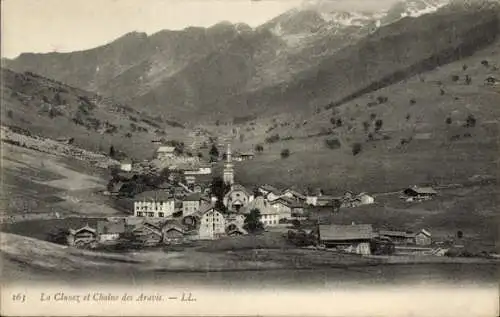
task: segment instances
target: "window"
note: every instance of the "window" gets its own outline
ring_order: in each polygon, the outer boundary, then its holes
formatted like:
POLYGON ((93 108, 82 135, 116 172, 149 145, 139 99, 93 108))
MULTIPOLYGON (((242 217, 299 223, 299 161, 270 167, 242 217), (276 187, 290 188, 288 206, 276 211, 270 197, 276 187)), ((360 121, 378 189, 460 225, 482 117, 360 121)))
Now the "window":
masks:
POLYGON ((137 212, 137 216, 139 217, 143 217, 143 212, 137 212))
POLYGON ((163 212, 159 212, 159 217, 164 217, 164 213, 163 212))
POLYGON ((150 217, 154 217, 154 212, 148 212, 148 216, 150 217))

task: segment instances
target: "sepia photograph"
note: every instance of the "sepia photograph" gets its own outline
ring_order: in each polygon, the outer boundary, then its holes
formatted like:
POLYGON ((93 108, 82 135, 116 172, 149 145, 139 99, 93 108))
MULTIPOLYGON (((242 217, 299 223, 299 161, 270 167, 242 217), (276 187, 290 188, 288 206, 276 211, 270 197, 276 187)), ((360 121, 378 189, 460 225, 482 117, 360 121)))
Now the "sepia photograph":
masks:
POLYGON ((500 138, 500 1, 494 0, 1 0, 0 314, 8 316, 499 316, 500 138))

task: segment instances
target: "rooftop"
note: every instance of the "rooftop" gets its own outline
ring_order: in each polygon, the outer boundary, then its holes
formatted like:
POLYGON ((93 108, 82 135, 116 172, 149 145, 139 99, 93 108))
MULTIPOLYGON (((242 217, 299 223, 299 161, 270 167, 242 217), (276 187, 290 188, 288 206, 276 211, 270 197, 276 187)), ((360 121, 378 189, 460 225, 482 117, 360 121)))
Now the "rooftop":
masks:
POLYGON ((125 221, 98 221, 97 226, 97 230, 98 234, 108 234, 121 233, 125 232, 125 221))
POLYGON ((362 240, 371 239, 373 236, 373 229, 371 224, 361 224, 357 225, 320 225, 319 228, 320 239, 323 240, 337 241, 354 240, 362 240))
POLYGON ((134 198, 135 201, 158 201, 156 202, 172 200, 174 199, 168 191, 154 190, 150 190, 152 191, 147 191, 137 194, 134 198))
POLYGON ((277 195, 281 194, 281 191, 274 187, 270 185, 266 184, 261 186, 260 185, 260 190, 261 189, 268 192, 272 192, 273 194, 277 194, 277 195))
POLYGON ((418 194, 437 194, 437 191, 435 190, 431 187, 423 187, 413 186, 408 188, 404 191, 413 191, 418 194))
POLYGON ((157 152, 166 153, 173 153, 175 149, 175 147, 171 146, 160 146, 157 151, 157 152))

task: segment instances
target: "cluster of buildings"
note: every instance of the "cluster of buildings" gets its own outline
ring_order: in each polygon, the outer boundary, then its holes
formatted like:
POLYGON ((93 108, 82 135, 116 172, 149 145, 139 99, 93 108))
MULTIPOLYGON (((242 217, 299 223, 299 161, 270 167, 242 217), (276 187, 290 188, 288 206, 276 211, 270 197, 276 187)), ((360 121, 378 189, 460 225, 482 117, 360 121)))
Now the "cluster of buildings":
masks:
MULTIPOLYGON (((259 210, 261 216, 260 220, 265 228, 281 227, 287 229, 294 220, 310 220, 310 210, 319 209, 331 212, 340 208, 347 208, 373 204, 375 198, 365 193, 358 194, 347 192, 339 196, 326 195, 320 190, 304 194, 293 188, 281 190, 267 184, 261 185, 251 190, 235 182, 233 156, 228 144, 222 176, 222 181, 230 187, 221 200, 225 210, 219 210, 216 197, 211 194, 209 188, 203 188, 197 181, 201 175, 212 175, 211 167, 204 166, 184 171, 185 184, 181 183, 167 186, 163 189, 141 192, 133 197, 133 214, 120 225, 98 224, 96 229, 87 226, 71 232, 71 243, 106 243, 117 240, 126 233, 133 235, 142 245, 153 245, 161 243, 176 243, 188 240, 211 240, 226 236, 247 234, 245 227, 245 218, 254 209, 259 210), (166 190, 174 185, 176 191, 166 190)), ((319 244, 329 248, 334 247, 349 252, 364 254, 370 254, 370 243, 374 238, 390 240, 397 244, 425 246, 431 244, 430 233, 426 230, 416 233, 397 231, 374 231, 371 225, 343 225, 321 224, 317 221, 318 226, 314 231, 319 244)), ((403 192, 408 201, 425 200, 437 193, 431 188, 423 188, 411 187, 403 192)), ((159 147, 157 158, 163 160, 175 158, 175 147, 159 147)), ((131 166, 122 165, 122 170, 131 170, 131 166)))

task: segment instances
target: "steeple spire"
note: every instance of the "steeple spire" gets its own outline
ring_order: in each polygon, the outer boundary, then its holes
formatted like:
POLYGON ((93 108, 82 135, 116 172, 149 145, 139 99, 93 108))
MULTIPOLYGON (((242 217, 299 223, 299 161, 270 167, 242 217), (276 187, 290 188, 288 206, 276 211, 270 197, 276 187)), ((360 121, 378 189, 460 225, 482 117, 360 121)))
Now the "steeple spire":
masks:
POLYGON ((231 148, 230 143, 228 143, 227 148, 226 157, 226 161, 223 172, 223 179, 226 184, 232 185, 234 182, 234 170, 232 162, 231 153, 231 148))

